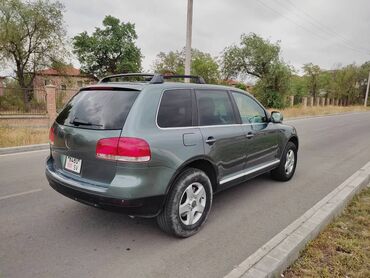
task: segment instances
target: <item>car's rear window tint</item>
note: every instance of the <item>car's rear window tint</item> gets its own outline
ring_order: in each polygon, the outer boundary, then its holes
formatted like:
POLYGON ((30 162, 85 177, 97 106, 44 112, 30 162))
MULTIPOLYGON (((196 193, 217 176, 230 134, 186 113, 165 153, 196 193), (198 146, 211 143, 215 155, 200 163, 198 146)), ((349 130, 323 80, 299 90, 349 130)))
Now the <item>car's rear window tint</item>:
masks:
POLYGON ((69 126, 76 126, 81 128, 96 129, 122 129, 129 112, 139 93, 138 91, 101 90, 95 91, 91 90, 81 91, 71 99, 58 116, 56 120, 58 124, 69 126))
POLYGON ((196 96, 198 105, 199 125, 203 126, 214 125, 219 125, 236 124, 236 120, 234 114, 231 102, 226 91, 214 90, 204 90, 198 91, 197 89, 196 96))
POLYGON ((173 127, 185 127, 192 126, 192 99, 191 90, 181 89, 173 90, 165 91, 162 97, 158 113, 157 122, 160 127, 166 127, 164 128, 173 127))

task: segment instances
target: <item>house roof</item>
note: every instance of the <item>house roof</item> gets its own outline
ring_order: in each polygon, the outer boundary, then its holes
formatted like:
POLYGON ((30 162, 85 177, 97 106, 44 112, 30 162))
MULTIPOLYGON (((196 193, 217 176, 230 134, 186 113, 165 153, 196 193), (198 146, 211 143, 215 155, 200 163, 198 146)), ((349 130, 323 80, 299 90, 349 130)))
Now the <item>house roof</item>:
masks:
POLYGON ((72 67, 64 67, 59 69, 51 68, 50 68, 38 71, 36 74, 36 75, 40 75, 59 76, 66 76, 85 77, 90 77, 96 79, 94 76, 88 74, 82 73, 81 73, 80 69, 79 69, 72 67))
POLYGON ((239 81, 232 79, 228 79, 224 81, 229 85, 235 85, 241 82, 239 82, 239 81))

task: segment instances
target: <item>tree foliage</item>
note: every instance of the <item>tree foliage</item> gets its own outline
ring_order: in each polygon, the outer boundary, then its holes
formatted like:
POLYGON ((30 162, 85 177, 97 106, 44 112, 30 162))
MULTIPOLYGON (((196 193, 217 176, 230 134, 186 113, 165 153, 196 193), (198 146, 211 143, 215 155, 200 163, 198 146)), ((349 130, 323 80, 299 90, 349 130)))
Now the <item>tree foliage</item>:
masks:
POLYGON ((321 71, 320 67, 311 63, 310 63, 303 65, 303 69, 306 77, 307 87, 310 95, 314 97, 317 97, 319 92, 320 86, 319 84, 321 71))
POLYGON ((359 68, 352 64, 347 66, 340 69, 334 70, 329 73, 330 74, 329 81, 327 86, 328 96, 334 98, 345 99, 352 103, 359 100, 360 94, 359 85, 360 73, 359 68))
POLYGON ((225 78, 235 78, 244 73, 258 78, 262 78, 268 74, 270 66, 280 61, 279 60, 280 47, 278 43, 274 44, 253 33, 248 35, 244 34, 241 37, 240 46, 234 45, 225 49, 222 59, 222 72, 225 78))
MULTIPOLYGON (((39 0, 26 2, 19 0, 0 0, 0 60, 10 65, 14 70, 17 81, 22 88, 30 88, 37 71, 49 66, 54 62, 63 60, 65 53, 65 36, 66 34, 63 19, 64 6, 60 2, 56 1, 39 0)), ((31 90, 24 90, 24 99, 25 103, 29 103, 31 96, 31 90)))
POLYGON ((283 62, 280 56, 280 47, 279 42, 273 43, 253 33, 247 35, 243 34, 239 45, 235 45, 225 48, 222 58, 222 72, 225 79, 232 78, 237 78, 242 75, 251 76, 257 80, 254 92, 264 105, 278 108, 284 106, 285 95, 289 89, 290 78, 292 73, 291 67, 283 62))
POLYGON ((296 96, 310 96, 314 97, 321 96, 330 98, 346 100, 350 104, 362 102, 365 94, 368 75, 370 71, 370 62, 367 62, 360 66, 352 64, 342 67, 337 67, 336 69, 328 70, 320 69, 318 65, 308 64, 304 64, 303 69, 305 74, 302 76, 294 76, 292 79, 291 93, 296 96))
POLYGON ((136 41, 138 37, 135 30, 135 25, 129 22, 125 23, 112 16, 106 16, 103 21, 103 28, 95 28, 95 30, 90 36, 86 31, 76 35, 73 39, 73 51, 76 55, 81 65, 81 68, 84 72, 92 74, 99 77, 109 74, 125 73, 130 72, 139 72, 141 69, 141 64, 142 56, 141 51, 136 45, 136 41))
MULTIPOLYGON (((198 75, 203 77, 207 83, 218 83, 220 76, 219 69, 218 65, 216 61, 209 53, 205 53, 200 51, 196 49, 192 49, 192 58, 191 75, 198 75)), ((164 74, 184 74, 185 70, 185 48, 181 51, 171 51, 167 53, 161 52, 157 55, 157 59, 154 63, 153 70, 156 72, 164 74)))

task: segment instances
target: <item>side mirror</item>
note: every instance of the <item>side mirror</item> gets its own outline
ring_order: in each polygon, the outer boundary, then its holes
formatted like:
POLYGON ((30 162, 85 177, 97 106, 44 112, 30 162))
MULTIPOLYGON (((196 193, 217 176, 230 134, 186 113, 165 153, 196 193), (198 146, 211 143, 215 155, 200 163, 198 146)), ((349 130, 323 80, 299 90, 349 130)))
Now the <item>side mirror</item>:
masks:
POLYGON ((283 114, 277 111, 272 111, 271 114, 271 121, 274 123, 282 123, 283 119, 283 114))

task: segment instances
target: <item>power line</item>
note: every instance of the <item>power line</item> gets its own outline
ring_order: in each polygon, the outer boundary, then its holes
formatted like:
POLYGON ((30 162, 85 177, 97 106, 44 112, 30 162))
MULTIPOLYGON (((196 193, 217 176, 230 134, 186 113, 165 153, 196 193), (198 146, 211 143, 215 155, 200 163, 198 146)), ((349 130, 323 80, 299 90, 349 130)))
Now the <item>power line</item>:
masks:
POLYGON ((365 51, 369 54, 370 50, 362 46, 358 45, 355 46, 352 41, 348 39, 348 38, 326 25, 322 23, 304 10, 298 6, 294 4, 291 0, 286 0, 295 10, 300 12, 309 20, 311 24, 330 35, 335 35, 339 37, 347 44, 356 48, 361 49, 365 51))
MULTIPOLYGON (((291 18, 282 13, 276 9, 267 4, 261 0, 257 0, 259 4, 263 6, 265 8, 271 10, 277 14, 283 17, 287 20, 291 22, 299 27, 303 29, 307 32, 323 40, 327 40, 327 37, 323 37, 320 33, 320 35, 301 24, 297 22, 291 18)), ((347 48, 360 53, 369 55, 370 53, 364 51, 353 47, 343 43, 341 44, 347 48)))

